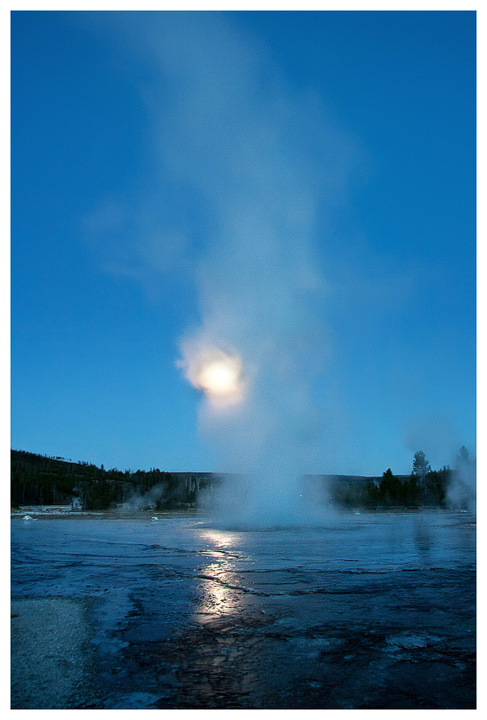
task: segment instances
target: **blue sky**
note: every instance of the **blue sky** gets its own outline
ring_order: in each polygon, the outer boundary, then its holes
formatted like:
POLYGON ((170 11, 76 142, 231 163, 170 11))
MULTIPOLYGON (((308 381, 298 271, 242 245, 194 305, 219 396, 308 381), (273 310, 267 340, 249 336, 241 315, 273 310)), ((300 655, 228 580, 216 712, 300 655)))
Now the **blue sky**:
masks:
POLYGON ((142 13, 13 12, 12 17, 12 204, 11 208, 12 447, 124 469, 206 470, 239 469, 249 453, 267 466, 276 454, 305 471, 378 475, 389 467, 398 474, 411 472, 413 452, 422 448, 435 468, 452 462, 462 443, 475 455, 476 230, 475 225, 475 13, 474 12, 290 12, 142 13), (247 407, 219 415, 187 380, 177 361, 203 342, 239 353, 252 380, 247 407))

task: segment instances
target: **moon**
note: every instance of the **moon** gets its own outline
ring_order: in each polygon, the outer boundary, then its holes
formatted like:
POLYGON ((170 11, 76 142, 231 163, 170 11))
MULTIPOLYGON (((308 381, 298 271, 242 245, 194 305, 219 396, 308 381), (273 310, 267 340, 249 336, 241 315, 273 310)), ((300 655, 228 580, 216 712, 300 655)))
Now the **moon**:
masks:
POLYGON ((198 364, 195 374, 194 381, 195 386, 202 390, 209 398, 217 401, 236 402, 240 401, 242 398, 244 386, 241 358, 237 355, 230 356, 220 351, 220 352, 202 358, 198 364))
POLYGON ((239 393, 241 369, 236 358, 226 358, 223 360, 210 361, 208 364, 204 364, 197 377, 197 381, 201 388, 210 395, 221 396, 229 396, 239 393))
POLYGON ((211 343, 189 341, 182 346, 183 359, 177 362, 178 366, 184 368, 186 379, 197 389, 202 392, 212 405, 222 409, 228 406, 235 405, 243 401, 249 386, 247 374, 244 370, 242 358, 238 352, 226 352, 211 343))

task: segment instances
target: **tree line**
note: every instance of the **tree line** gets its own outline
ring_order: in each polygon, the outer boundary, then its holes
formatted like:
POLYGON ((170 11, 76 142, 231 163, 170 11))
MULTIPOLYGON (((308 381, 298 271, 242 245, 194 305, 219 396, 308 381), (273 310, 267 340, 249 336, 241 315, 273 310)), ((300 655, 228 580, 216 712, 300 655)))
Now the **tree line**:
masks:
POLYGON ((455 467, 445 466, 438 470, 433 470, 423 451, 416 452, 413 459, 412 471, 410 476, 394 475, 389 467, 380 478, 370 479, 364 483, 349 483, 334 488, 333 498, 337 504, 347 507, 358 507, 371 508, 400 506, 411 507, 429 506, 446 507, 453 504, 459 507, 470 507, 470 495, 475 484, 476 462, 470 458, 467 448, 462 446, 456 458, 455 467), (457 489, 461 481, 464 493, 452 492, 457 489))
MULTIPOLYGON (((209 489, 222 479, 210 473, 177 473, 162 471, 158 468, 137 471, 108 469, 84 461, 74 462, 27 452, 11 450, 11 507, 26 505, 69 505, 75 496, 84 510, 98 511, 126 504, 138 509, 166 510, 195 506, 200 491, 209 489)), ((356 507, 371 508, 402 506, 408 507, 431 506, 445 507, 452 504, 458 507, 469 507, 470 494, 475 485, 476 464, 469 456, 468 451, 463 445, 459 452, 453 469, 446 465, 439 470, 433 470, 423 451, 415 452, 412 471, 408 476, 394 475, 389 467, 380 478, 370 478, 353 482, 344 475, 330 485, 331 498, 336 505, 347 508, 356 507)))
MULTIPOLYGON (((198 490, 212 482, 211 474, 197 474, 177 473, 162 471, 158 468, 152 468, 148 471, 138 470, 134 472, 130 470, 106 469, 84 461, 74 462, 27 452, 11 450, 11 504, 13 508, 23 505, 55 505, 70 504, 74 497, 79 498, 83 510, 105 510, 113 506, 120 505, 133 501, 137 507, 152 507, 159 510, 190 506, 195 504, 198 490)), ((215 475, 212 481, 218 481, 215 475)))

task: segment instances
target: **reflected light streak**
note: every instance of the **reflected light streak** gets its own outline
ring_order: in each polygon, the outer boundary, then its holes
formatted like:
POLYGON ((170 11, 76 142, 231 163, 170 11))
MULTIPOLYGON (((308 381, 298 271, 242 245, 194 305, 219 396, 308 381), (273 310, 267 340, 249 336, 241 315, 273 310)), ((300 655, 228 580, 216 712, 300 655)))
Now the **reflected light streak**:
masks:
POLYGON ((206 551, 216 559, 199 569, 198 577, 201 581, 200 588, 201 593, 199 602, 195 613, 197 622, 204 623, 220 618, 229 618, 241 609, 243 589, 237 573, 236 563, 241 556, 236 553, 239 542, 238 534, 225 531, 210 529, 200 530, 200 537, 208 543, 206 551))
POLYGON ((219 549, 226 550, 235 547, 239 540, 238 534, 226 531, 210 529, 205 529, 200 531, 201 537, 204 539, 209 541, 219 549))

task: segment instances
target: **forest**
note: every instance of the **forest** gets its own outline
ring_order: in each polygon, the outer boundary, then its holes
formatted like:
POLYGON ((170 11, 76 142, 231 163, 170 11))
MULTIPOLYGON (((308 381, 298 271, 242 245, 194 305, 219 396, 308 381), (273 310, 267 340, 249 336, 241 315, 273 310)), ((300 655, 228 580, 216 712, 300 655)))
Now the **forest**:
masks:
MULTIPOLYGON (((140 509, 169 510, 195 507, 200 493, 212 491, 222 480, 220 476, 210 473, 179 473, 162 471, 157 468, 136 471, 112 469, 106 469, 84 461, 73 462, 60 457, 50 457, 23 451, 11 450, 11 508, 33 505, 69 505, 76 497, 80 508, 86 511, 100 511, 122 506, 135 510, 140 509)), ((445 507, 453 504, 458 507, 469 507, 475 482, 476 463, 470 457, 467 449, 463 445, 457 456, 454 469, 447 466, 433 471, 423 451, 419 451, 414 455, 411 475, 394 475, 389 467, 381 477, 313 476, 314 481, 320 482, 323 489, 323 500, 331 500, 334 505, 344 508, 422 507, 426 506, 445 507)))
POLYGON ((331 496, 335 504, 344 507, 380 508, 387 507, 454 507, 460 509, 473 509, 475 502, 476 461, 471 459, 468 451, 463 445, 457 455, 454 468, 444 466, 438 470, 433 470, 423 451, 416 452, 413 458, 411 475, 394 475, 389 467, 380 478, 364 478, 362 483, 352 482, 345 477, 332 483, 330 488, 331 496))
POLYGON ((11 450, 11 507, 27 505, 56 505, 71 504, 73 498, 79 498, 81 509, 95 511, 122 505, 132 506, 136 509, 155 509, 159 510, 191 507, 195 505, 198 492, 219 481, 218 476, 207 473, 180 473, 164 472, 155 467, 149 470, 123 471, 114 468, 106 470, 103 465, 99 467, 86 461, 72 462, 59 457, 49 457, 24 451, 11 450))

